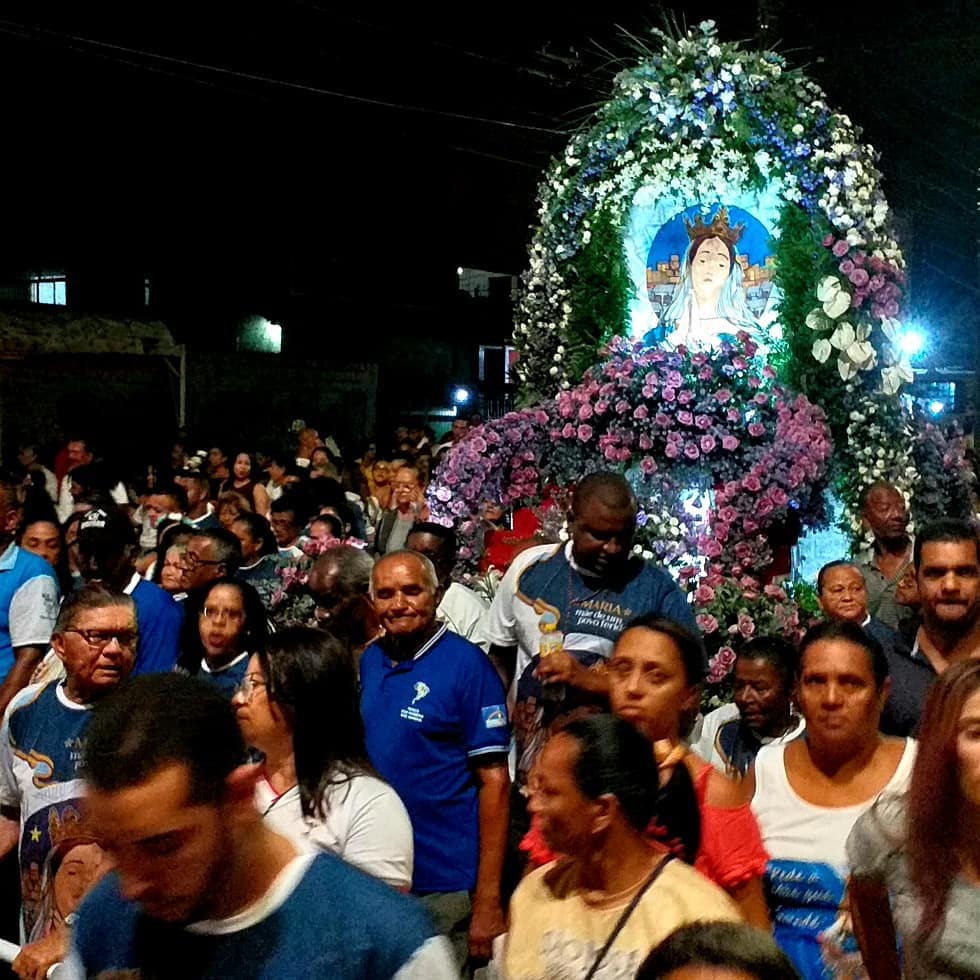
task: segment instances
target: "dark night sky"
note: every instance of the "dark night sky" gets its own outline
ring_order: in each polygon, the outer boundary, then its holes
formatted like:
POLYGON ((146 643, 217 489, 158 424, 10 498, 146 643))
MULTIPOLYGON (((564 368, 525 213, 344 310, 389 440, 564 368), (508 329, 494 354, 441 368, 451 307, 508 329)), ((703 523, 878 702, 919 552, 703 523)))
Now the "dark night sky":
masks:
MULTIPOLYGON (((539 174, 568 132, 608 90, 615 59, 629 54, 617 24, 640 36, 648 24, 663 24, 664 6, 608 0, 577 14, 569 3, 536 2, 396 8, 302 0, 260 3, 177 3, 120 5, 117 17, 78 3, 67 9, 11 1, 0 8, 0 81, 4 87, 5 182, 1 263, 8 269, 35 264, 114 263, 138 267, 162 283, 214 283, 239 306, 277 302, 293 289, 345 296, 352 302, 382 279, 389 291, 452 289, 456 265, 520 272, 539 174)), ((793 64, 804 66, 882 152, 889 198, 900 219, 913 269, 916 307, 937 320, 970 316, 977 283, 976 176, 979 163, 980 11, 977 0, 925 4, 902 0, 880 7, 867 3, 785 4, 769 0, 776 41, 793 64)), ((755 5, 684 4, 687 23, 713 15, 726 39, 751 38, 757 29, 755 5)))

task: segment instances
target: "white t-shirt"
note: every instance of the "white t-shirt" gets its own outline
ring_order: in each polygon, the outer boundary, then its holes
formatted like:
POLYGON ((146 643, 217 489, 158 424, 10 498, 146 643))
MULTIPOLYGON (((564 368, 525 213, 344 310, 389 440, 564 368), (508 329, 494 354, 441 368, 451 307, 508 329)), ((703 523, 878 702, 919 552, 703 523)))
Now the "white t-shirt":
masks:
POLYGON ((351 864, 400 890, 408 891, 411 887, 413 864, 413 834, 409 816, 396 792, 390 785, 371 775, 359 774, 344 782, 331 786, 325 794, 326 817, 322 820, 305 817, 302 812, 298 786, 294 786, 278 797, 266 779, 260 779, 256 787, 256 806, 273 829, 301 846, 314 846, 331 852, 351 864))
MULTIPOLYGON (((689 742, 692 751, 710 763, 723 774, 731 775, 726 768, 726 761, 718 751, 716 740, 720 728, 729 722, 738 720, 740 711, 734 702, 722 706, 700 719, 696 735, 692 731, 692 736, 689 742)), ((799 715, 788 731, 777 737, 761 739, 763 745, 781 745, 796 739, 805 729, 805 720, 799 715)))
POLYGON ((490 642, 486 629, 489 606, 473 591, 460 583, 452 582, 447 590, 438 606, 436 614, 438 620, 447 625, 449 629, 489 652, 490 642))

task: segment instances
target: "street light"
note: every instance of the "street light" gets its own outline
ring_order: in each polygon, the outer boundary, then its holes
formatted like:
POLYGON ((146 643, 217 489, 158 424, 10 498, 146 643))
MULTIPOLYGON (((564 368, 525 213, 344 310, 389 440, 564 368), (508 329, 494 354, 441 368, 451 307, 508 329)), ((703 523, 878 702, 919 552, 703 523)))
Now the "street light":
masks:
POLYGON ((456 405, 464 405, 468 403, 472 396, 472 392, 467 388, 463 386, 457 386, 453 391, 453 400, 456 405))
POLYGON ((923 352, 926 346, 926 336, 922 330, 915 326, 911 326, 899 335, 899 345, 910 360, 915 358, 923 352))
POLYGON ((938 400, 933 400, 929 402, 928 407, 930 414, 937 417, 942 414, 946 407, 945 402, 938 400))

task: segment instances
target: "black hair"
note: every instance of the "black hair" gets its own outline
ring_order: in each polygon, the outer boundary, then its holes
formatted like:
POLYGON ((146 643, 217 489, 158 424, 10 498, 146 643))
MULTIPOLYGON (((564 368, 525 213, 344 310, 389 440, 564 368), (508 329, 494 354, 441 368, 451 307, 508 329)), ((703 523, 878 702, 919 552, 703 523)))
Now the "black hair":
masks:
POLYGON ((264 556, 277 553, 277 545, 268 520, 264 517, 251 511, 241 511, 232 523, 242 523, 247 527, 253 541, 261 542, 261 548, 260 555, 264 556))
POLYGON ((721 966, 742 972, 758 980, 799 980, 799 976, 788 957, 782 952, 768 932, 743 922, 719 922, 690 923, 675 931, 650 952, 636 973, 636 980, 660 980, 685 967, 721 966))
POLYGON ((785 692, 790 692, 798 673, 799 657, 795 646, 783 637, 770 635, 755 637, 741 645, 736 652, 737 659, 765 661, 779 676, 785 692))
POLYGON ((115 792, 139 785, 170 765, 185 766, 189 775, 189 804, 216 803, 224 798, 226 777, 245 760, 245 748, 229 698, 214 687, 176 673, 159 673, 134 677, 94 706, 86 733, 86 748, 83 765, 84 779, 98 792, 115 792))
POLYGON ((213 543, 214 559, 224 564, 224 576, 231 576, 236 573, 241 563, 242 555, 240 542, 231 532, 222 527, 197 529, 192 537, 206 538, 213 543))
POLYGON ((586 503, 598 497, 608 507, 616 509, 636 509, 637 503, 635 495, 627 480, 619 473, 608 471, 589 474, 579 481, 574 488, 571 503, 572 514, 579 514, 586 503))
POLYGON ((705 652, 702 644, 698 637, 684 626, 673 620, 655 613, 648 613, 636 617, 626 624, 622 633, 635 628, 642 628, 665 635, 672 641, 679 651, 688 686, 696 686, 704 681, 707 669, 705 652))
POLYGON ((186 513, 189 505, 186 490, 183 486, 175 483, 168 483, 166 484, 161 484, 148 491, 148 496, 169 496, 176 502, 178 510, 182 513, 186 513))
POLYGON ((27 528, 33 524, 43 522, 52 524, 58 532, 60 548, 59 557, 54 569, 62 596, 67 596, 72 590, 74 586, 68 560, 68 551, 63 530, 53 504, 46 494, 43 499, 38 498, 35 505, 32 501, 24 507, 16 533, 15 541, 20 546, 27 528))
POLYGON ((815 643, 825 641, 843 641, 859 647, 866 653, 874 676, 876 687, 879 691, 889 675, 889 665, 881 644, 861 627, 852 622, 827 620, 811 627, 801 641, 799 651, 798 676, 802 673, 806 652, 815 643))
POLYGON ((309 518, 311 509, 310 501, 307 493, 302 490, 288 489, 277 499, 271 502, 270 514, 292 513, 294 517, 293 523, 298 529, 302 529, 306 524, 309 518))
POLYGON ((241 637, 241 649, 251 654, 257 653, 264 649, 269 637, 269 629, 267 612, 257 591, 251 584, 227 575, 211 581, 191 592, 185 602, 185 611, 179 667, 192 676, 198 672, 205 653, 200 634, 199 618, 208 596, 217 586, 226 586, 236 589, 241 596, 244 614, 241 637))
MULTIPOLYGON (((650 743, 629 723, 611 714, 598 714, 572 721, 561 729, 561 733, 570 736, 578 743, 579 753, 573 766, 574 780, 583 795, 594 800, 606 794, 615 796, 627 822, 639 833, 644 833, 655 818, 667 837, 681 842, 684 859, 693 864, 700 842, 700 819, 690 822, 688 809, 684 808, 681 822, 674 819, 682 810, 672 807, 663 808, 659 771, 650 743)), ((698 805, 688 776, 685 792, 689 793, 695 814, 698 805)), ((682 762, 674 770, 688 772, 682 762)))
POLYGON ((275 634, 257 655, 266 681, 267 697, 280 708, 291 727, 297 779, 304 816, 321 818, 326 816, 325 793, 331 786, 347 782, 356 775, 374 772, 368 758, 364 727, 359 704, 359 687, 356 661, 345 643, 327 631, 305 627, 290 627, 275 634))
POLYGON ((928 523, 916 531, 913 552, 913 562, 916 569, 920 568, 922 549, 926 543, 950 543, 969 542, 974 545, 978 562, 980 562, 980 542, 976 524, 970 521, 948 518, 928 523))
POLYGON ((438 538, 440 542, 440 558, 450 561, 455 559, 457 548, 457 538, 454 529, 434 522, 415 522, 408 532, 408 537, 415 534, 426 534, 438 538))
POLYGON ((827 563, 822 566, 818 573, 816 587, 818 596, 822 594, 827 573, 837 568, 850 567, 854 568, 859 571, 858 566, 852 561, 845 559, 838 559, 827 563))

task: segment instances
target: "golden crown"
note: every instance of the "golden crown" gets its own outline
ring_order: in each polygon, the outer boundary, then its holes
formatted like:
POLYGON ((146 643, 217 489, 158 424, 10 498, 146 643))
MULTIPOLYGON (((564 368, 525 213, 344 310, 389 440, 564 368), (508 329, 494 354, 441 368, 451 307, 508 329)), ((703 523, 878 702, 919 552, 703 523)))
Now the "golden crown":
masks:
POLYGON ((743 222, 733 227, 729 224, 727 207, 721 206, 715 214, 710 224, 706 224, 700 214, 693 223, 684 218, 685 224, 689 238, 692 242, 698 239, 713 237, 721 238, 734 248, 747 227, 743 222))

